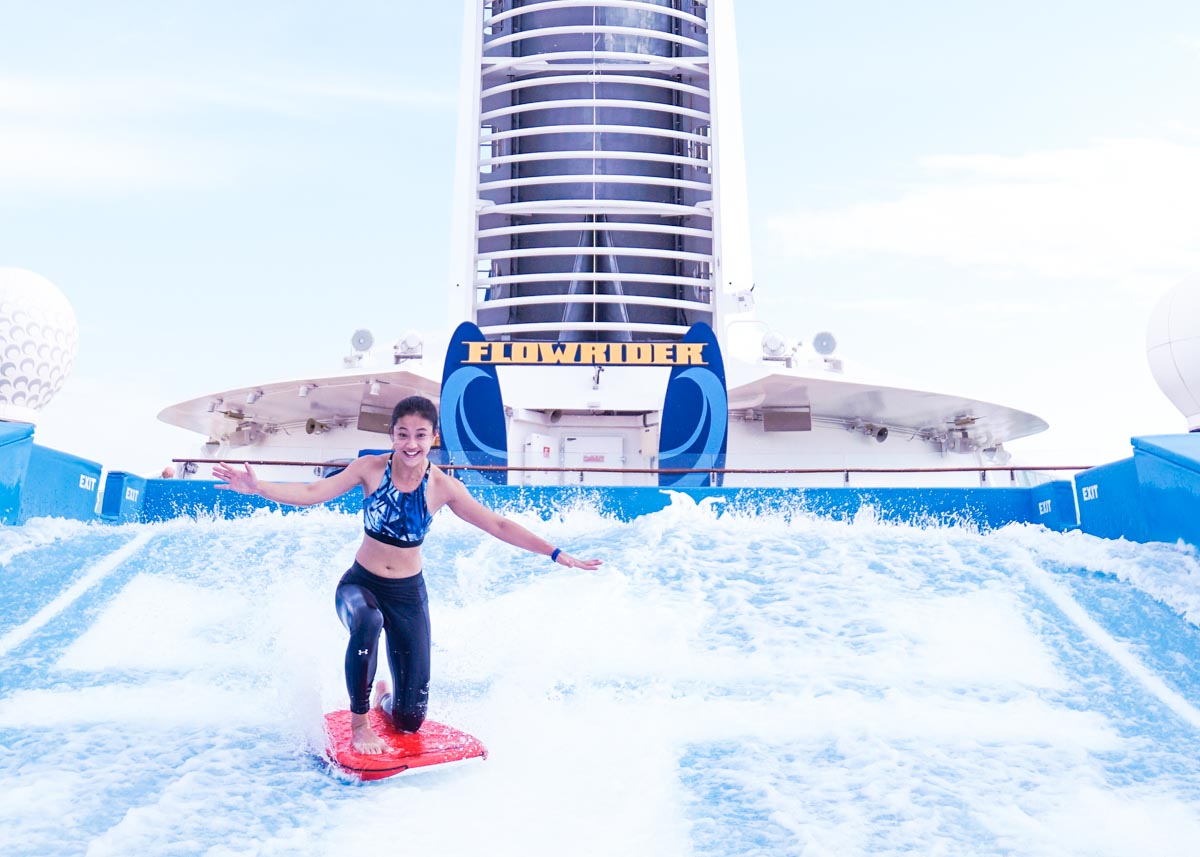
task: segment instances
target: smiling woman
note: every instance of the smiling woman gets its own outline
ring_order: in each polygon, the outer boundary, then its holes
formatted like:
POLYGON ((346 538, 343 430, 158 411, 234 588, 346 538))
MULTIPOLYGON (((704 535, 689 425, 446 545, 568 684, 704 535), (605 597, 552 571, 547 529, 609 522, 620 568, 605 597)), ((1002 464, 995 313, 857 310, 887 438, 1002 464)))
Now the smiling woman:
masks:
POLYGON ((438 510, 445 506, 461 519, 510 544, 546 556, 559 565, 593 571, 601 561, 577 559, 514 522, 484 507, 469 494, 465 486, 433 465, 427 458, 436 438, 437 407, 425 397, 412 396, 398 402, 391 415, 392 452, 362 456, 337 473, 311 483, 261 483, 247 463, 241 470, 222 463, 213 468, 214 476, 227 482, 218 488, 256 495, 281 503, 304 506, 327 502, 359 486, 363 492, 364 535, 353 564, 339 582, 336 593, 336 609, 350 636, 345 655, 345 680, 350 699, 352 746, 358 753, 379 754, 387 747, 370 721, 371 693, 381 632, 386 631, 388 659, 392 680, 390 693, 384 682, 377 686, 375 705, 396 730, 415 733, 425 720, 429 695, 431 634, 421 546, 438 510))

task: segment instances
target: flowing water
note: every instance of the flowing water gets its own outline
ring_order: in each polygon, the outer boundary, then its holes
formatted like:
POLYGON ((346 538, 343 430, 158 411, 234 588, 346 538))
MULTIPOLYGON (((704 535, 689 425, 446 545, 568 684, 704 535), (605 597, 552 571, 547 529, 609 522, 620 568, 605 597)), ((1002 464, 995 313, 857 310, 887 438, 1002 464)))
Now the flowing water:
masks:
POLYGON ((332 605, 334 583, 351 561, 362 529, 358 517, 325 511, 115 527, 43 519, 0 531, 0 855, 340 855, 362 853, 541 857, 545 855, 1194 855, 1200 836, 1200 567, 1191 547, 1114 542, 1017 525, 984 534, 967 527, 919 527, 813 518, 797 510, 755 515, 675 496, 670 508, 625 523, 579 505, 547 521, 517 510, 513 516, 573 553, 606 561, 597 572, 572 572, 497 542, 442 512, 424 549, 435 641, 430 716, 475 734, 489 746, 490 759, 364 785, 336 774, 322 760, 322 713, 346 705, 341 666, 345 642, 332 605))

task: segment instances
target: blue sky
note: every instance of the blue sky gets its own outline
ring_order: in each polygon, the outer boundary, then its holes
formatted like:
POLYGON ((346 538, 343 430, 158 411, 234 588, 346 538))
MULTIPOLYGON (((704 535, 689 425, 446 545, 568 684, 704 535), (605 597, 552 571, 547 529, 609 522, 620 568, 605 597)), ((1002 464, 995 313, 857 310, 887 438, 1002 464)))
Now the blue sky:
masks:
MULTIPOLYGON (((761 314, 806 342, 820 329, 835 332, 843 358, 905 379, 1030 410, 1051 422, 1051 431, 1012 448, 1075 463, 1119 458, 1132 435, 1180 431, 1185 425, 1148 374, 1144 341, 1149 312, 1165 289, 1200 271, 1200 5, 1187 2, 819 3, 761 1, 737 5, 756 288, 761 314)), ((28 268, 54 281, 74 305, 82 336, 75 371, 38 426, 39 441, 127 470, 152 472, 202 439, 157 423, 156 412, 171 403, 221 389, 338 367, 354 328, 369 327, 385 342, 408 330, 443 327, 462 4, 352 2, 335 7, 305 2, 0 2, 0 265, 28 268)))

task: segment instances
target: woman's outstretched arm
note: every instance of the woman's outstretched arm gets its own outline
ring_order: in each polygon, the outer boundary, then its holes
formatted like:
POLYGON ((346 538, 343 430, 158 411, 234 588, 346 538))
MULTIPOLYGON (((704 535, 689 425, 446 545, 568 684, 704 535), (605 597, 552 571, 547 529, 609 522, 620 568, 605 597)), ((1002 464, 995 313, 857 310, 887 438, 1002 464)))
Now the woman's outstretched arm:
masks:
POLYGON ((358 458, 337 474, 311 482, 264 482, 259 480, 250 465, 246 464, 240 469, 225 463, 219 463, 213 467, 213 476, 227 484, 218 484, 216 488, 246 494, 254 494, 279 503, 302 506, 313 505, 331 500, 346 493, 363 482, 363 473, 366 467, 364 458, 358 458))
POLYGON ((601 565, 601 559, 579 560, 515 522, 482 505, 470 495, 465 485, 446 476, 448 494, 446 504, 460 518, 499 539, 520 548, 550 557, 560 565, 592 571, 601 565))

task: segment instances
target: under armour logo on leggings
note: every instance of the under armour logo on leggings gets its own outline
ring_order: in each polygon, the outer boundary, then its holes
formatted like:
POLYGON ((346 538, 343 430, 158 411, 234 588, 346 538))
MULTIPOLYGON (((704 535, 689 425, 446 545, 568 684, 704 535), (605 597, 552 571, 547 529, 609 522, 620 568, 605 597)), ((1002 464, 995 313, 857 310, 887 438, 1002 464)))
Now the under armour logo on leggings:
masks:
POLYGON ((359 650, 358 651, 358 655, 361 656, 367 655, 369 653, 369 649, 361 649, 359 650))

